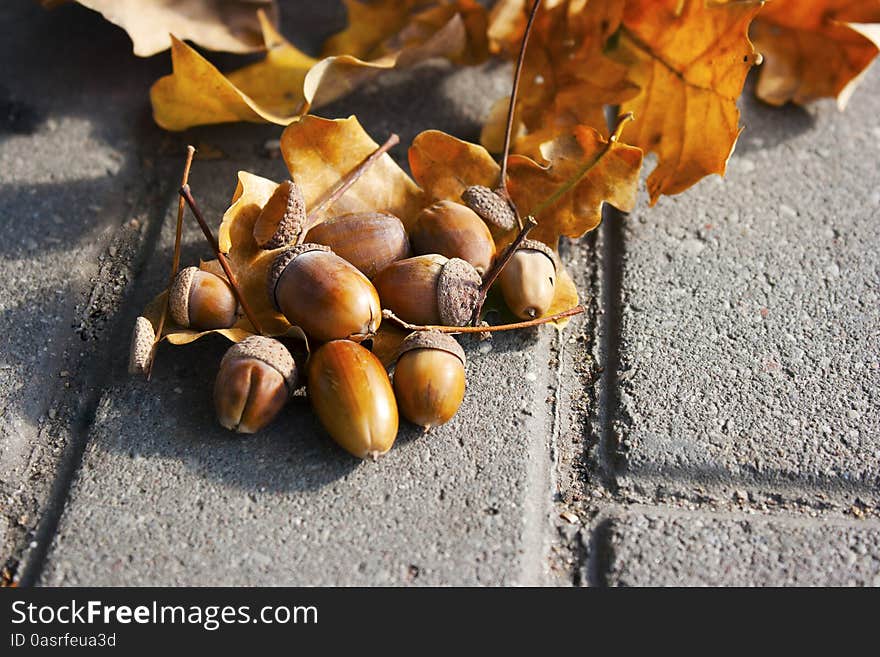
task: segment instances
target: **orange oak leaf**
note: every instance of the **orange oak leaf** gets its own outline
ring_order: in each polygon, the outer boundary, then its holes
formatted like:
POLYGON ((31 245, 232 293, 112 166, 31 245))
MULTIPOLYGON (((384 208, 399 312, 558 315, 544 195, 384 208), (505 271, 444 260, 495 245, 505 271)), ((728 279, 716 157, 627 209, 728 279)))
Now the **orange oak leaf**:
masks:
MULTIPOLYGON (((616 32, 623 14, 624 0, 559 0, 543 5, 535 19, 524 61, 517 103, 517 130, 522 133, 514 141, 514 151, 539 159, 540 145, 578 125, 586 125, 605 133, 604 106, 619 104, 637 94, 638 88, 627 79, 627 67, 605 56, 604 47, 609 37, 616 32)), ((493 9, 490 33, 494 49, 511 54, 519 47, 527 11, 532 5, 518 0, 504 0, 493 9)), ((481 134, 481 143, 494 153, 502 151, 507 99, 502 99, 495 107, 481 134)))
POLYGON ((620 133, 625 123, 624 119, 608 140, 594 129, 584 126, 575 126, 570 133, 541 144, 541 155, 548 165, 542 165, 523 155, 512 155, 509 161, 509 189, 511 196, 522 213, 533 215, 539 223, 530 236, 554 246, 561 235, 577 239, 600 224, 603 203, 608 203, 625 212, 631 211, 634 207, 643 155, 640 149, 620 142, 620 133))
MULTIPOLYGON (((512 155, 508 162, 508 190, 522 215, 533 215, 539 224, 529 235, 557 249, 560 236, 579 237, 599 224, 603 202, 608 202, 625 211, 631 210, 635 201, 642 158, 641 149, 619 143, 619 128, 608 140, 590 127, 574 127, 569 135, 559 137, 542 145, 542 156, 549 164, 543 165, 523 155, 512 155)), ((497 186, 500 168, 485 148, 461 140, 433 129, 422 133, 414 139, 409 152, 410 165, 414 178, 424 190, 429 201, 445 199, 461 202, 461 192, 470 185, 497 186)), ((559 275, 554 302, 547 314, 553 314, 577 305, 577 290, 564 268, 559 275)), ((495 236, 499 250, 509 243, 513 236, 509 233, 495 236)))
POLYGON ((626 142, 657 153, 659 163, 646 180, 651 202, 655 204, 660 195, 680 193, 710 173, 723 174, 740 131, 736 100, 741 92, 746 75, 759 58, 747 36, 748 26, 762 5, 760 1, 707 2, 703 0, 627 0, 617 46, 612 54, 629 69, 629 80, 640 87, 639 95, 621 104, 622 110, 632 112, 636 118, 625 130, 622 137, 626 142))
MULTIPOLYGON (((168 49, 172 45, 168 35, 173 32, 181 39, 189 40, 207 49, 240 53, 255 52, 263 49, 263 42, 257 16, 257 10, 262 9, 268 13, 273 23, 278 24, 278 10, 275 0, 178 0, 171 2, 164 0, 75 0, 80 4, 102 14, 105 19, 123 28, 132 40, 134 55, 147 57, 168 49)), ((56 0, 44 0, 43 5, 51 7, 61 3, 56 0)))
POLYGON ((762 100, 773 105, 781 105, 789 101, 801 104, 823 97, 837 97, 839 108, 844 108, 862 74, 877 55, 880 44, 880 0, 773 0, 765 5, 752 25, 751 37, 764 58, 755 94, 762 100))

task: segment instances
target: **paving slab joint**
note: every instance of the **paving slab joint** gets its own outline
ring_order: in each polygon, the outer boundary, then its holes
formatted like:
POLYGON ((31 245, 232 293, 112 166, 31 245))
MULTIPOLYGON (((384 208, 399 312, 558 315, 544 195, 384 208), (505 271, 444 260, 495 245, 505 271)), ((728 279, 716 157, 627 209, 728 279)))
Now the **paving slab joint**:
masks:
MULTIPOLYGON (((24 587, 37 585, 55 535, 73 482, 80 467, 101 398, 114 370, 111 362, 106 362, 117 352, 104 348, 107 342, 97 340, 93 335, 91 352, 95 362, 85 374, 84 390, 88 391, 81 400, 79 411, 70 426, 70 438, 58 460, 57 469, 33 536, 14 550, 18 560, 18 585, 24 587)), ((150 201, 155 196, 163 198, 171 193, 170 186, 163 181, 162 167, 142 167, 144 177, 150 177, 139 203, 154 210, 146 210, 144 224, 140 239, 135 243, 131 260, 129 264, 132 274, 124 288, 112 298, 112 315, 104 319, 101 330, 109 344, 128 343, 131 327, 124 319, 129 315, 125 311, 135 290, 140 276, 158 244, 165 218, 166 204, 150 201)), ((94 283, 84 314, 86 318, 97 293, 108 282, 104 278, 115 276, 113 268, 104 268, 94 283)), ((86 339, 80 329, 85 326, 85 320, 78 331, 82 340, 86 339)))

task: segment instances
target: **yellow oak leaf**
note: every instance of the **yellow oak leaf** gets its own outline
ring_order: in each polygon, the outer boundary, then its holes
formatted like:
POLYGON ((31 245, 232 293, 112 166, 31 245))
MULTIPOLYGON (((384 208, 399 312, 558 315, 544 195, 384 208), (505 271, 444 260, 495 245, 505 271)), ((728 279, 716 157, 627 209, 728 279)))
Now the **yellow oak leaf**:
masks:
MULTIPOLYGON (((378 144, 365 132, 355 117, 332 120, 309 115, 287 127, 281 136, 281 152, 293 180, 300 186, 308 209, 314 208, 319 201, 329 194, 338 183, 378 148, 378 144)), ((424 205, 422 191, 388 154, 383 154, 354 184, 341 198, 324 210, 325 216, 334 216, 351 212, 384 211, 399 217, 407 228, 424 205)))
POLYGON ((425 192, 428 204, 438 200, 451 200, 461 203, 461 193, 469 186, 478 185, 494 188, 498 183, 500 167, 484 147, 464 141, 437 130, 428 130, 417 135, 411 144, 408 154, 410 168, 416 181, 425 192))
POLYGON ((765 5, 752 25, 750 35, 764 59, 755 94, 770 105, 781 105, 789 101, 801 104, 823 97, 837 98, 839 108, 844 108, 862 74, 877 55, 880 44, 880 0, 773 0, 765 5))
POLYGON ((485 60, 488 55, 487 30, 487 12, 476 0, 431 1, 419 0, 377 0, 369 2, 358 0, 344 0, 348 13, 348 27, 325 42, 322 55, 327 56, 349 55, 363 59, 378 60, 428 43, 454 23, 458 32, 456 48, 446 46, 442 56, 459 63, 472 64, 485 60))
POLYGON ((341 97, 386 70, 411 66, 426 59, 440 57, 469 61, 486 49, 475 44, 480 15, 485 25, 485 11, 464 1, 456 4, 445 4, 412 16, 405 14, 403 28, 391 37, 380 55, 368 62, 350 54, 337 54, 318 60, 303 53, 284 38, 264 15, 259 14, 267 54, 265 59, 225 75, 197 52, 179 39, 172 37, 172 55, 173 73, 158 80, 151 89, 154 118, 163 129, 179 131, 197 125, 238 121, 265 122, 287 125, 313 108, 321 107, 341 97))
POLYGON ((640 87, 639 95, 621 104, 622 110, 634 113, 635 121, 626 127, 622 137, 626 142, 657 153, 658 163, 647 180, 651 204, 656 203, 660 195, 680 193, 710 173, 723 174, 740 131, 736 100, 741 92, 746 75, 759 58, 747 36, 748 26, 762 5, 760 1, 707 2, 703 0, 627 0, 617 46, 614 51, 615 57, 628 67, 629 80, 640 87))
MULTIPOLYGON (((109 21, 123 28, 132 40, 134 55, 147 57, 168 49, 172 43, 169 37, 171 33, 211 50, 240 53, 255 52, 263 49, 263 42, 257 16, 257 10, 262 9, 268 13, 273 23, 278 24, 278 10, 275 0, 176 0, 172 3, 165 0, 75 0, 80 4, 100 13, 109 21)), ((50 7, 61 3, 54 0, 44 0, 43 4, 50 7)))

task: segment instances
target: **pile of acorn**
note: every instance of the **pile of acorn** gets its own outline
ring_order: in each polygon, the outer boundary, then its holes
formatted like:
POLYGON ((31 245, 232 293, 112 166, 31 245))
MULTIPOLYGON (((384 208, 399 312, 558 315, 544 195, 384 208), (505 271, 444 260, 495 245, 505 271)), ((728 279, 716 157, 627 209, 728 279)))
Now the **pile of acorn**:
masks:
MULTIPOLYGON (((297 184, 290 179, 280 184, 263 207, 253 227, 253 236, 260 249, 280 250, 268 270, 266 292, 276 310, 304 332, 312 349, 302 373, 286 345, 276 339, 255 334, 232 346, 223 357, 214 387, 214 404, 220 425, 241 433, 255 433, 271 422, 304 379, 311 404, 326 430, 337 443, 358 458, 375 457, 389 451, 396 437, 400 415, 426 429, 448 422, 458 410, 465 393, 465 354, 453 335, 437 328, 477 325, 488 287, 496 281, 511 312, 526 321, 541 317, 550 307, 555 291, 557 256, 546 244, 526 239, 527 228, 499 255, 491 232, 510 232, 520 223, 512 207, 499 193, 482 186, 469 187, 462 196, 463 203, 441 200, 421 211, 408 234, 401 219, 384 211, 346 214, 321 221, 306 214, 304 198, 297 184), (383 318, 414 329, 400 344, 393 365, 393 383, 380 359, 362 344, 374 336, 383 318)), ((190 266, 178 272, 168 291, 168 312, 175 323, 185 328, 208 330, 232 327, 239 318, 238 293, 225 277, 190 266)), ((136 328, 132 344, 132 361, 135 371, 146 350, 136 328)))
MULTIPOLYGON (((289 349, 278 339, 255 334, 230 347, 222 360, 213 391, 217 418, 224 427, 242 433, 255 433, 272 421, 304 379, 309 399, 323 426, 338 444, 360 459, 385 454, 395 442, 400 416, 426 429, 445 423, 454 416, 463 400, 465 388, 465 354, 452 333, 519 328, 574 315, 583 310, 580 306, 550 317, 545 316, 554 299, 559 263, 553 248, 526 237, 535 223, 529 216, 524 225, 507 193, 506 166, 518 86, 529 34, 541 1, 535 0, 531 9, 514 75, 498 189, 471 185, 461 194, 460 203, 442 199, 421 211, 408 232, 400 218, 386 212, 360 212, 325 218, 321 204, 307 213, 301 188, 291 179, 280 184, 263 206, 253 226, 253 237, 259 248, 278 252, 267 271, 266 293, 272 306, 304 334, 311 348, 302 373, 289 349), (376 334, 383 317, 412 332, 400 344, 393 359, 393 384, 381 360, 365 346, 376 334), (480 321, 486 294, 496 281, 508 308, 524 322, 489 328, 480 321), (498 254, 493 236, 511 235, 518 228, 515 239, 498 254)), ((261 333, 217 243, 185 185, 194 149, 190 149, 181 192, 214 249, 227 278, 192 266, 181 271, 171 281, 164 311, 156 329, 148 319, 139 317, 132 340, 130 370, 148 374, 167 312, 178 326, 204 331, 229 328, 238 322, 239 306, 257 333, 261 333)), ((364 170, 399 140, 394 134, 321 203, 343 194, 364 170)), ((177 267, 183 204, 181 200, 173 272, 177 267)))

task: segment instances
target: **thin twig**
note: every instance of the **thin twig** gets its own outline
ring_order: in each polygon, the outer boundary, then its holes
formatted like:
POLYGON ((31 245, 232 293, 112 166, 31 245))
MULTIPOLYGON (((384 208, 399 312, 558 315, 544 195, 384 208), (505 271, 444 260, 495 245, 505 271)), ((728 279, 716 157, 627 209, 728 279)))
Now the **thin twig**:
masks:
POLYGON ((483 278, 480 288, 471 323, 475 326, 479 323, 480 314, 489 290, 531 230, 537 226, 537 223, 532 216, 528 216, 524 225, 516 237, 508 246, 499 258, 496 259, 490 269, 483 278))
MULTIPOLYGON (((178 207, 175 239, 172 264, 169 278, 168 289, 173 284, 179 269, 183 221, 185 205, 185 200, 181 196, 178 200, 178 207)), ((146 368, 146 380, 150 380, 154 361, 158 345, 161 340, 169 309, 169 303, 170 295, 168 295, 161 314, 146 368)), ((195 150, 192 145, 188 145, 184 169, 181 181, 181 186, 187 185, 195 150)))
POLYGON ((565 311, 552 315, 510 324, 498 325, 456 327, 437 325, 421 325, 411 324, 402 320, 389 310, 383 310, 383 317, 410 331, 435 331, 449 334, 495 332, 520 329, 536 326, 555 321, 580 314, 584 312, 584 307, 579 305, 565 311))
POLYGON ((179 190, 179 194, 185 199, 216 256, 238 301, 251 324, 258 334, 262 334, 262 330, 239 287, 236 279, 225 256, 220 250, 218 242, 206 222, 192 194, 188 184, 184 184, 179 190))
POLYGON ((527 45, 532 27, 542 0, 535 0, 524 33, 515 69, 508 111, 506 128, 501 160, 501 167, 498 190, 514 210, 521 229, 522 225, 520 217, 510 197, 507 186, 507 172, 518 91, 527 45))
POLYGON ((331 205, 344 195, 351 186, 355 184, 362 175, 385 153, 400 142, 398 134, 391 134, 385 142, 368 156, 352 171, 337 183, 335 187, 322 197, 308 213, 305 225, 300 233, 298 244, 303 242, 309 229, 313 226, 321 212, 327 207, 331 205))

